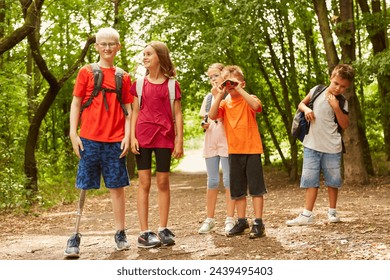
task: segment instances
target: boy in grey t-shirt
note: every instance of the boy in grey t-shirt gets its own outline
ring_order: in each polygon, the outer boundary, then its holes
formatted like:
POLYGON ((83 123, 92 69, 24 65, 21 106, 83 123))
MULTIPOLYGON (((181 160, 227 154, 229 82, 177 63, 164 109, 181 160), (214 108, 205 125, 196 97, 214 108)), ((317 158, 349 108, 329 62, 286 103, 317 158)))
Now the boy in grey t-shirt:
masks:
POLYGON ((313 110, 307 106, 312 96, 314 89, 301 101, 298 107, 305 115, 306 120, 310 122, 310 129, 303 142, 304 150, 303 168, 300 186, 302 189, 306 189, 304 211, 296 218, 285 222, 289 226, 296 226, 312 224, 314 220, 313 210, 320 184, 320 174, 322 170, 325 181, 325 185, 328 187, 329 203, 328 218, 330 222, 339 222, 340 218, 337 215, 336 209, 338 190, 342 184, 341 171, 342 149, 342 138, 337 126, 345 129, 349 126, 348 107, 346 100, 342 109, 337 97, 345 93, 348 88, 352 85, 354 77, 354 70, 350 65, 344 64, 340 64, 335 67, 331 74, 329 87, 316 99, 313 105, 313 110))

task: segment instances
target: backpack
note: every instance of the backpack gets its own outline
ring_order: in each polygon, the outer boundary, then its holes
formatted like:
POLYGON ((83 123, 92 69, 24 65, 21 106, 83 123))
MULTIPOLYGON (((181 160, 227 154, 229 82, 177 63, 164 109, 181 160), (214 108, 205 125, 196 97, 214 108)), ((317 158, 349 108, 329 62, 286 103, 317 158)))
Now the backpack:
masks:
MULTIPOLYGON (((310 123, 306 121, 305 117, 305 113, 297 109, 297 110, 293 119, 291 131, 291 133, 294 139, 294 141, 297 139, 303 142, 305 135, 309 133, 310 123)), ((318 85, 315 89, 315 90, 308 105, 309 109, 313 109, 313 105, 315 100, 327 87, 322 85, 318 85)))
POLYGON ((207 100, 206 98, 206 103, 205 110, 207 116, 210 110, 212 101, 212 97, 213 97, 211 93, 210 93, 206 96, 207 100))
MULTIPOLYGON (((291 133, 295 141, 297 139, 303 142, 305 135, 308 134, 310 127, 310 123, 306 121, 304 112, 302 112, 297 108, 292 124, 291 133)), ((309 109, 313 109, 313 105, 316 98, 323 92, 324 92, 327 87, 323 85, 318 85, 315 89, 308 105, 309 109)), ((338 99, 340 108, 341 108, 344 114, 348 113, 344 110, 345 98, 342 94, 335 97, 338 99)), ((336 116, 334 119, 338 126, 338 132, 342 135, 342 129, 338 122, 336 116)), ((342 141, 343 152, 345 152, 344 142, 342 141)))
POLYGON ((92 102, 94 97, 96 97, 101 90, 103 96, 103 100, 106 111, 108 111, 108 104, 106 98, 106 92, 115 92, 117 95, 117 99, 123 111, 127 117, 128 113, 122 99, 122 82, 123 78, 124 70, 118 67, 116 67, 115 75, 115 79, 116 89, 102 88, 103 73, 97 63, 91 63, 90 66, 93 73, 94 79, 94 88, 92 93, 88 100, 82 105, 80 111, 80 116, 86 107, 87 108, 92 102))
MULTIPOLYGON (((169 78, 168 85, 169 96, 172 113, 172 117, 174 121, 175 119, 174 109, 175 91, 175 79, 171 78, 169 78)), ((139 108, 141 108, 142 100, 143 89, 144 83, 144 77, 143 77, 136 79, 136 92, 137 92, 139 108)))

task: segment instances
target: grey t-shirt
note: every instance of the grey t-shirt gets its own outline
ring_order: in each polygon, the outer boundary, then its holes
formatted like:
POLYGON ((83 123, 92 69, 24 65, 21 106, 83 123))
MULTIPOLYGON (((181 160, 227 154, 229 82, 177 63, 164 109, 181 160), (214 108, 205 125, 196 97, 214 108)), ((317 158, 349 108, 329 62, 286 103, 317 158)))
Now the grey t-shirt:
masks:
MULTIPOLYGON (((309 132, 305 137, 303 143, 304 146, 313 150, 326 153, 338 153, 342 151, 342 142, 341 135, 338 131, 338 126, 335 120, 336 116, 332 108, 329 104, 326 98, 327 93, 327 89, 318 96, 314 102, 313 107, 313 111, 315 116, 315 120, 311 122, 309 132)), ((343 110, 348 113, 348 103, 349 102, 345 101, 343 110)), ((312 88, 310 92, 311 96, 312 96, 315 88, 312 88)))

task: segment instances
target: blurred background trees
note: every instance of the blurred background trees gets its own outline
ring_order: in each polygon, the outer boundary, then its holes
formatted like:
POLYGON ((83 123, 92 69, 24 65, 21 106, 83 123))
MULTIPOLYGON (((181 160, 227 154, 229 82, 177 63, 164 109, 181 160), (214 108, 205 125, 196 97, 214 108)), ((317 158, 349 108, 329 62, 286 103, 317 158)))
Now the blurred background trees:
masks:
MULTIPOLYGON (((347 152, 344 156, 345 181, 367 184, 371 175, 389 175, 390 147, 390 56, 388 40, 389 24, 389 0, 304 0, 300 1, 282 0, 271 1, 259 0, 238 1, 226 0, 205 1, 107 0, 0 0, 0 210, 19 208, 26 209, 35 202, 43 206, 72 201, 78 195, 74 190, 74 180, 77 163, 68 137, 70 104, 75 76, 81 65, 96 61, 97 55, 93 47, 95 33, 100 27, 113 26, 121 35, 122 47, 116 62, 135 78, 140 74, 141 53, 147 41, 158 40, 167 43, 178 71, 178 77, 183 93, 186 149, 194 148, 193 139, 202 139, 198 113, 203 98, 210 88, 205 72, 209 64, 216 62, 241 65, 246 78, 247 90, 262 99, 264 111, 257 116, 265 150, 264 163, 286 170, 292 182, 298 180, 302 157, 302 144, 294 142, 290 135, 292 117, 299 102, 314 85, 328 83, 331 70, 337 63, 350 63, 356 68, 357 74, 354 86, 347 94, 351 125, 343 134, 347 152)), ((130 174, 134 176, 134 157, 128 158, 130 174)))

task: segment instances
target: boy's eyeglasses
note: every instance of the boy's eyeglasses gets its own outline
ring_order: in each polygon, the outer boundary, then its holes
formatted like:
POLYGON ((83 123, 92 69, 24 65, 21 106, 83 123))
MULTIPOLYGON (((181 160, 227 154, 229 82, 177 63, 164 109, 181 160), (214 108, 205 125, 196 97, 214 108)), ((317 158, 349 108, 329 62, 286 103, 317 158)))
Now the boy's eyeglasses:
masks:
POLYGON ((110 42, 108 43, 104 42, 102 43, 98 43, 99 46, 103 48, 106 48, 108 46, 110 49, 115 47, 118 43, 110 42))

